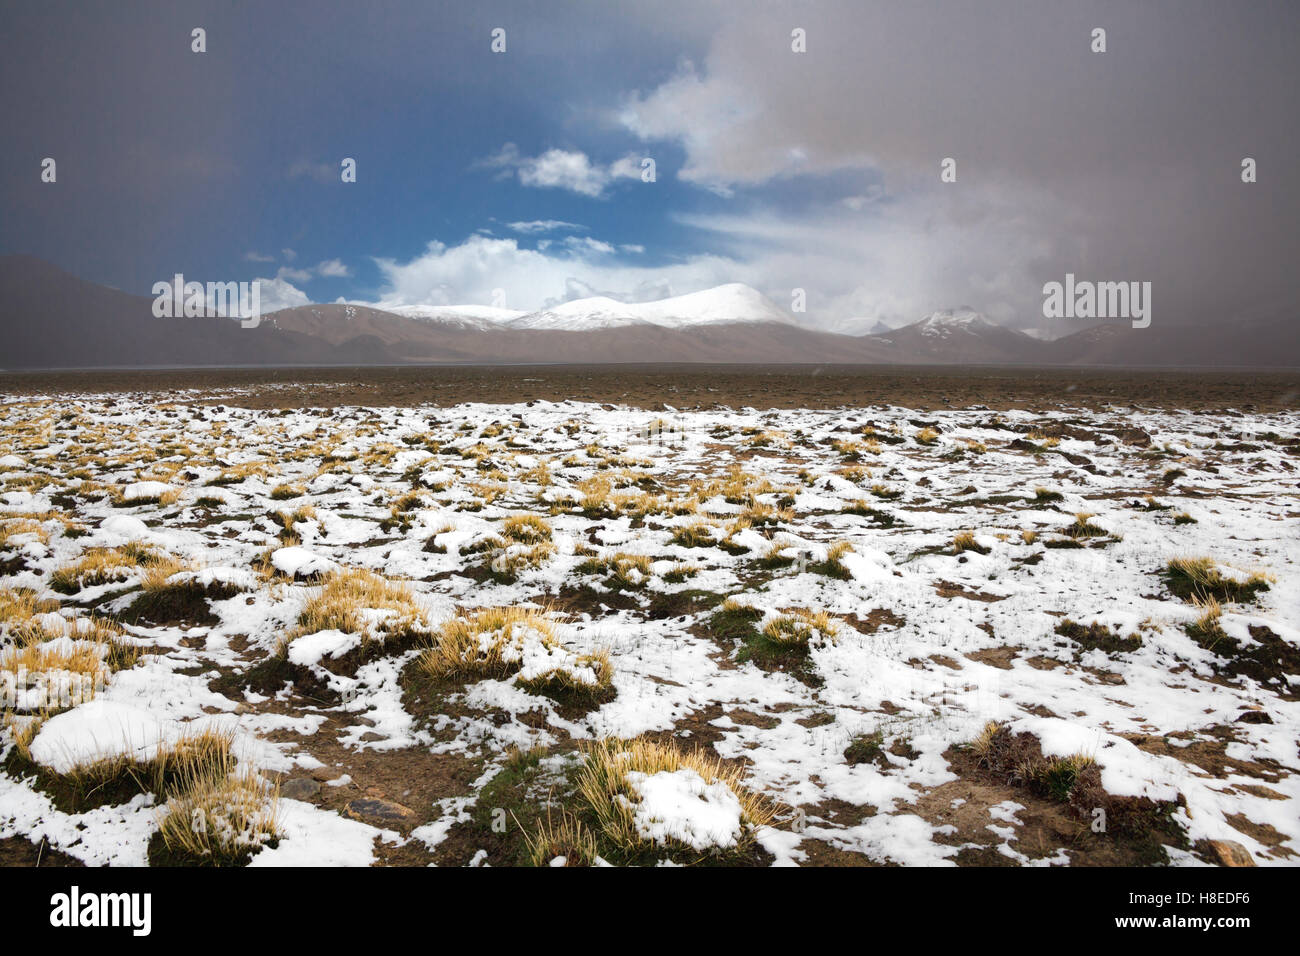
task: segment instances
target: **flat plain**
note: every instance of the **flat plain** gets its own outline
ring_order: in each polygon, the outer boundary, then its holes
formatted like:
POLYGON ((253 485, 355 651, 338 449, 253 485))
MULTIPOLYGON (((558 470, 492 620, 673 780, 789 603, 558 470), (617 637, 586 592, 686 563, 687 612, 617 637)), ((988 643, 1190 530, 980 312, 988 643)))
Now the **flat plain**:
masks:
POLYGON ((0 780, 0 859, 10 862, 297 864, 1100 865, 1294 862, 1300 847, 1300 535, 1300 377, 1293 373, 725 366, 513 367, 13 373, 0 376, 0 674, 5 695, 0 780))

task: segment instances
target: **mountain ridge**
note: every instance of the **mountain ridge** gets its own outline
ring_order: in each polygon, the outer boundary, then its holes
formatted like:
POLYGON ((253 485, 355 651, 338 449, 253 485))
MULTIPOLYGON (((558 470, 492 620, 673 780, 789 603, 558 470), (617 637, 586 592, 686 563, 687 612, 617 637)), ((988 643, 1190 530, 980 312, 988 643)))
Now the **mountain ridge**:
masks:
MULTIPOLYGON (((607 316, 636 319, 588 327, 531 327, 519 320, 540 314, 460 306, 390 306, 391 311, 357 303, 308 304, 267 314, 255 330, 227 318, 159 319, 152 315, 152 300, 81 279, 31 256, 0 256, 0 368, 210 367, 303 365, 573 363, 889 364, 1163 367, 1300 367, 1300 339, 1295 322, 1285 316, 1197 326, 1171 325, 1134 331, 1127 323, 1094 326, 1052 341, 998 325, 969 307, 936 311, 907 326, 855 335, 810 329, 795 323, 761 294, 739 283, 647 303, 623 303, 604 297, 607 316)), ((549 311, 590 319, 593 296, 549 311)))

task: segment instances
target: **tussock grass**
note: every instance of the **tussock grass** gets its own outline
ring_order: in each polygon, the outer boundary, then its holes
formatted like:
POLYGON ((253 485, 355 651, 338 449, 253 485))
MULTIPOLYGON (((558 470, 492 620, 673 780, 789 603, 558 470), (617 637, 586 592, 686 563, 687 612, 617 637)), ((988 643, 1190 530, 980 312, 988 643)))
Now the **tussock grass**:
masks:
POLYGON ((939 436, 939 432, 932 428, 926 427, 916 433, 915 439, 918 444, 925 446, 932 446, 937 443, 939 436))
POLYGON ((91 548, 74 564, 53 570, 50 579, 50 587, 59 593, 73 594, 84 588, 128 580, 142 571, 151 582, 167 577, 187 566, 182 562, 141 542, 131 542, 118 548, 91 548))
POLYGON ((1109 533, 1105 529, 1089 521, 1095 515, 1087 512, 1080 512, 1075 515, 1075 520, 1061 532, 1075 539, 1083 538, 1106 537, 1109 533))
POLYGON ((608 650, 601 648, 586 654, 575 655, 570 659, 562 659, 555 664, 521 676, 518 685, 531 692, 559 698, 580 699, 596 702, 606 700, 611 696, 613 669, 608 650))
POLYGON ((282 483, 273 487, 270 492, 270 499, 278 501, 287 500, 304 495, 306 493, 306 489, 304 485, 297 483, 282 483))
POLYGON ((0 589, 0 624, 11 622, 23 622, 35 615, 59 611, 59 605, 57 600, 40 598, 35 591, 27 588, 13 588, 5 587, 0 589))
POLYGON ((534 545, 511 545, 493 555, 489 561, 490 570, 498 580, 507 583, 514 581, 524 571, 540 567, 554 555, 557 549, 551 542, 542 542, 534 545))
POLYGON ((902 497, 902 492, 898 490, 890 488, 880 483, 874 483, 869 490, 872 495, 881 500, 891 501, 902 497))
POLYGON ((843 580, 847 580, 852 577, 851 573, 843 563, 842 558, 847 554, 853 551, 852 545, 846 541, 841 541, 832 544, 828 547, 826 557, 823 561, 810 563, 808 571, 843 580))
POLYGON ((1211 598, 1224 603, 1248 603, 1255 600, 1258 592, 1269 590, 1273 576, 1260 572, 1243 573, 1238 575, 1225 574, 1223 569, 1210 557, 1177 557, 1168 562, 1162 576, 1166 584, 1174 594, 1186 600, 1196 601, 1211 598))
POLYGON ((529 862, 536 867, 552 865, 559 858, 563 858, 563 865, 567 867, 582 867, 595 865, 599 856, 596 837, 577 815, 561 807, 558 822, 553 816, 549 804, 546 819, 538 822, 536 831, 531 834, 525 831, 529 862))
POLYGON ((15 538, 26 535, 31 535, 43 544, 49 542, 49 533, 39 521, 26 518, 14 519, 0 520, 0 550, 4 550, 11 546, 10 541, 15 538))
POLYGON ((975 540, 975 532, 969 531, 964 531, 953 536, 953 554, 960 554, 964 551, 975 551, 976 554, 989 554, 989 549, 975 540))
POLYGON ((552 649, 561 646, 552 624, 543 614, 535 610, 515 607, 488 608, 469 616, 459 616, 448 621, 436 632, 431 644, 420 656, 421 667, 431 676, 437 679, 453 677, 478 679, 490 677, 505 678, 520 668, 522 645, 525 639, 535 639, 543 648, 552 649))
POLYGON ((160 745, 154 755, 146 759, 130 754, 118 754, 78 763, 62 774, 33 764, 44 789, 57 805, 68 812, 83 812, 96 806, 128 802, 135 794, 152 793, 162 800, 176 793, 188 782, 197 778, 220 779, 234 771, 236 762, 233 753, 234 730, 206 728, 198 731, 187 730, 174 741, 160 745))
POLYGON ((255 772, 247 769, 219 774, 219 766, 191 762, 180 769, 167 802, 158 815, 158 834, 170 862, 192 865, 231 866, 244 864, 253 853, 277 841, 280 835, 278 820, 278 788, 273 788, 255 772))
POLYGON ((533 545, 552 541, 552 528, 544 519, 537 515, 524 513, 507 517, 501 524, 500 536, 510 542, 533 545))
POLYGON ((986 724, 979 735, 970 743, 970 748, 982 765, 1007 777, 1010 782, 1021 784, 1062 802, 1068 802, 1075 787, 1084 773, 1097 766, 1093 756, 1083 753, 1064 756, 1044 756, 1041 752, 1037 740, 1030 735, 1013 735, 1006 724, 993 721, 986 724))
POLYGON ((218 475, 208 480, 206 484, 211 487, 224 487, 238 484, 250 478, 261 478, 275 473, 278 469, 266 462, 251 462, 223 468, 218 475))
POLYGON ((299 615, 297 626, 286 635, 283 647, 298 637, 330 629, 362 635, 363 643, 430 632, 430 627, 426 613, 406 582, 390 580, 372 572, 360 569, 340 569, 329 573, 307 601, 299 615), (380 612, 382 617, 376 624, 373 612, 380 612))
POLYGON ((750 640, 758 633, 754 625, 765 616, 762 610, 743 603, 732 597, 726 599, 712 615, 709 624, 714 635, 725 640, 744 641, 750 640))
POLYGON ((607 649, 598 649, 586 654, 576 654, 568 650, 556 635, 553 623, 540 611, 517 607, 487 608, 469 616, 459 616, 448 621, 439 629, 419 658, 419 665, 427 675, 437 680, 453 678, 475 680, 487 678, 503 679, 518 674, 518 685, 531 692, 567 699, 594 702, 606 700, 612 695, 612 666, 607 649))
POLYGON ((1222 645, 1229 647, 1236 643, 1229 639, 1221 624, 1222 604, 1218 599, 1209 595, 1193 598, 1193 602, 1201 612, 1197 620, 1188 625, 1186 629, 1189 636, 1198 644, 1208 650, 1214 651, 1216 647, 1222 645))
POLYGON ((676 562, 672 567, 663 574, 664 581, 671 584, 681 583, 699 573, 702 569, 700 565, 683 562, 676 562))
POLYGON ((584 762, 576 778, 578 794, 593 816, 598 836, 630 859, 638 859, 666 849, 697 856, 700 851, 668 839, 658 845, 638 830, 635 811, 641 798, 627 775, 634 773, 649 775, 687 770, 694 771, 708 784, 723 783, 740 802, 742 829, 736 845, 724 849, 739 853, 753 845, 756 830, 772 823, 777 811, 770 801, 744 786, 742 770, 725 764, 699 750, 683 751, 672 745, 639 738, 627 741, 614 739, 595 742, 584 746, 584 762))
POLYGON ((839 634, 839 626, 823 611, 814 612, 809 610, 796 608, 775 617, 766 622, 760 633, 767 641, 783 647, 800 646, 806 647, 810 644, 826 639, 832 640, 839 634))
POLYGON ((651 556, 619 552, 612 555, 587 559, 577 566, 578 573, 599 574, 606 574, 610 576, 609 585, 618 588, 634 588, 642 586, 652 575, 652 561, 651 556))
POLYGON ((697 521, 688 525, 680 526, 674 529, 671 539, 672 543, 687 548, 696 548, 709 547, 713 545, 712 525, 706 521, 697 521))

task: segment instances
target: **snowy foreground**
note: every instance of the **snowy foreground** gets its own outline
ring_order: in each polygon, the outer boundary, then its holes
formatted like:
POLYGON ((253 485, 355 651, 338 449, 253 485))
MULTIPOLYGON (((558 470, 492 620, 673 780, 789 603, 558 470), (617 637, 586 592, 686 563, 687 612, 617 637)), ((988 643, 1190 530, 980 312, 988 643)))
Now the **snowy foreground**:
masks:
POLYGON ((229 861, 256 865, 409 863, 1035 864, 1294 863, 1300 850, 1300 535, 1300 416, 1113 411, 923 413, 887 407, 826 411, 651 412, 578 403, 264 412, 217 405, 58 397, 5 403, 0 434, 0 691, 3 695, 0 842, 22 837, 91 864, 229 861), (1176 558, 1205 558, 1193 587, 1168 569, 1176 558))

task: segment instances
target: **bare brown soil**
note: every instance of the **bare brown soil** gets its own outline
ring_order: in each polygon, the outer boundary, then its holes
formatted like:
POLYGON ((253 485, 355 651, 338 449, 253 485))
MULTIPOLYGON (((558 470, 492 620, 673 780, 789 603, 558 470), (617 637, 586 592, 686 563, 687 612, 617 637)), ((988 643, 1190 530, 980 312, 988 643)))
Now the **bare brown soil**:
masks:
POLYGON ((152 393, 160 404, 171 399, 170 393, 195 389, 204 400, 254 408, 333 407, 343 405, 448 406, 467 401, 495 403, 568 400, 623 404, 656 409, 666 405, 681 409, 709 407, 810 408, 888 404, 924 409, 986 405, 992 409, 1043 409, 1064 405, 1094 408, 1112 403, 1157 408, 1270 411, 1300 407, 1300 372, 1232 370, 1201 371, 927 366, 767 365, 666 365, 411 366, 256 369, 106 370, 0 373, 0 396, 17 396, 56 393, 152 393))

